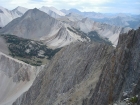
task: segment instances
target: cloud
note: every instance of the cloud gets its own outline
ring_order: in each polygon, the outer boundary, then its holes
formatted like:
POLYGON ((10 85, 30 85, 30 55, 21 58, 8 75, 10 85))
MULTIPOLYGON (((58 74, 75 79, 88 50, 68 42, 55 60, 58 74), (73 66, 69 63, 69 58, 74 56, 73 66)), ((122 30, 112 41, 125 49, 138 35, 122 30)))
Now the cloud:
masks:
POLYGON ((75 0, 0 0, 1 1, 0 4, 2 6, 9 9, 13 9, 18 6, 22 6, 28 8, 39 8, 43 6, 52 6, 57 8, 58 9, 67 9, 74 8, 78 9, 82 11, 91 11, 107 13, 117 13, 115 12, 119 13, 122 12, 131 13, 135 13, 140 14, 140 9, 139 2, 140 4, 139 0, 122 0, 124 1, 120 0, 79 0, 81 1, 75 0))

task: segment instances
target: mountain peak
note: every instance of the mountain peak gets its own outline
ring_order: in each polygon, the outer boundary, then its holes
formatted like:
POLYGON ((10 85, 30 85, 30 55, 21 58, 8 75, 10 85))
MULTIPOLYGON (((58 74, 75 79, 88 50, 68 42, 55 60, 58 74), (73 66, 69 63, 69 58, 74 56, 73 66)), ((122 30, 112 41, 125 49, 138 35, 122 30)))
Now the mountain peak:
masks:
POLYGON ((32 9, 31 9, 26 12, 28 13, 32 13, 43 12, 36 8, 32 9))
POLYGON ((41 11, 39 9, 35 8, 31 10, 35 11, 41 11))
POLYGON ((65 10, 67 9, 62 9, 61 11, 66 14, 73 13, 81 14, 81 11, 80 11, 76 9, 72 8, 73 9, 65 10))
POLYGON ((0 9, 6 9, 4 7, 0 6, 0 9))
POLYGON ((48 9, 50 7, 44 6, 40 7, 43 8, 47 8, 48 9))
POLYGON ((26 7, 19 6, 16 8, 21 9, 19 8, 24 8, 26 7))
POLYGON ((72 8, 68 10, 80 12, 78 9, 72 8))
POLYGON ((29 9, 26 8, 21 6, 16 7, 13 11, 18 10, 19 11, 23 11, 24 9, 24 11, 29 9))
POLYGON ((71 11, 69 12, 80 13, 82 12, 74 8, 68 10, 71 11))
POLYGON ((9 10, 1 6, 0 5, 0 10, 4 12, 9 12, 9 10))
POLYGON ((53 17, 66 16, 65 15, 65 14, 54 7, 49 7, 43 6, 39 9, 42 11, 52 16, 53 17), (58 15, 59 15, 60 16, 58 16, 58 15))
POLYGON ((27 11, 24 15, 16 19, 15 19, 8 24, 4 29, 3 27, 2 33, 11 33, 13 34, 24 38, 33 39, 37 40, 38 39, 41 37, 46 35, 49 34, 49 33, 53 27, 52 23, 53 24, 55 25, 53 26, 57 26, 53 28, 57 28, 60 23, 61 22, 59 22, 44 12, 43 12, 36 8, 33 9, 31 9, 27 11), (20 30, 19 28, 18 26, 20 26, 20 30), (12 27, 12 28, 9 27, 13 26, 12 27), (21 30, 24 29, 24 31, 21 30), (16 29, 16 34, 15 32, 16 29))
POLYGON ((22 16, 28 9, 20 6, 18 6, 18 7, 14 9, 11 11, 16 17, 14 18, 22 16))

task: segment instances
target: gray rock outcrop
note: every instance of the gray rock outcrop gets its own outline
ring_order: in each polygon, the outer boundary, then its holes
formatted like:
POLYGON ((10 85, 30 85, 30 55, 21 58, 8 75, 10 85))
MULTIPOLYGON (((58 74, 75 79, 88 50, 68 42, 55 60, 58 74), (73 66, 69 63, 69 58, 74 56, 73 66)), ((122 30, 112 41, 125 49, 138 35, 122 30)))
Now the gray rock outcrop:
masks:
POLYGON ((82 105, 84 97, 89 97, 90 92, 94 91, 94 89, 99 78, 101 71, 113 48, 114 47, 103 44, 93 43, 94 44, 86 43, 78 43, 76 44, 71 44, 71 45, 64 48, 59 52, 58 52, 50 63, 49 66, 44 69, 44 71, 40 72, 39 76, 37 78, 30 89, 19 98, 17 100, 13 105, 62 105, 60 104, 67 105, 82 105))

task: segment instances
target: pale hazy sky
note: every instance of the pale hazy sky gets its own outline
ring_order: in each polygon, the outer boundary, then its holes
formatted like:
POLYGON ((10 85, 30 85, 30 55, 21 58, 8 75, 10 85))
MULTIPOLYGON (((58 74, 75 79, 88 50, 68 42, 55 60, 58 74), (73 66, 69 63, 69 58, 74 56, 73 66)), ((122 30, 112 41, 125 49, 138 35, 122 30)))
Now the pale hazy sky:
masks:
POLYGON ((0 0, 0 6, 4 7, 8 9, 13 9, 18 6, 22 6, 28 8, 39 8, 43 6, 52 6, 58 9, 68 9, 73 8, 77 9, 81 11, 90 11, 106 13, 125 13, 140 14, 140 0, 0 0))

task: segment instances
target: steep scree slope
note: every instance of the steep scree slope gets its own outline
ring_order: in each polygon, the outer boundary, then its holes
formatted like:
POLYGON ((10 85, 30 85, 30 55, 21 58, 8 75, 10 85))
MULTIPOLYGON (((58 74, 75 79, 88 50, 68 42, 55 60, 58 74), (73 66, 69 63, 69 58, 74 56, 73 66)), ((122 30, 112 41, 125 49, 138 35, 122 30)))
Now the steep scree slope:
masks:
POLYGON ((23 93, 29 89, 29 88, 32 84, 36 76, 40 70, 40 68, 36 68, 25 63, 18 60, 12 58, 0 52, 0 105, 10 105, 23 93))

